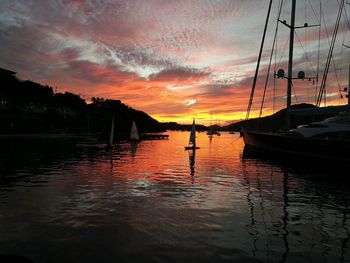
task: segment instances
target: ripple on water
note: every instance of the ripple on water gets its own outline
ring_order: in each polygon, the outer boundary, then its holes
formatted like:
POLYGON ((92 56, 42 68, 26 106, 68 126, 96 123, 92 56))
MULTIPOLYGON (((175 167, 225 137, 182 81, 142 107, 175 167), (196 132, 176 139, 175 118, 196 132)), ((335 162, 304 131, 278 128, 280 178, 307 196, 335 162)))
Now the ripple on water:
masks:
POLYGON ((84 262, 109 261, 116 260, 137 262, 150 261, 189 261, 214 262, 226 261, 293 262, 343 262, 350 261, 350 255, 347 251, 349 236, 349 205, 350 199, 348 183, 311 175, 304 171, 297 171, 269 161, 242 157, 242 142, 231 135, 224 133, 219 137, 214 137, 211 142, 205 134, 199 133, 197 137, 201 148, 194 154, 183 149, 188 141, 188 133, 170 132, 170 139, 165 141, 150 141, 137 144, 123 143, 109 152, 103 147, 71 147, 63 150, 59 147, 53 151, 40 147, 25 149, 22 156, 17 156, 16 161, 5 154, 0 166, 0 253, 19 254, 23 253, 40 262, 47 262, 54 258, 58 262, 69 262, 78 252, 84 262))

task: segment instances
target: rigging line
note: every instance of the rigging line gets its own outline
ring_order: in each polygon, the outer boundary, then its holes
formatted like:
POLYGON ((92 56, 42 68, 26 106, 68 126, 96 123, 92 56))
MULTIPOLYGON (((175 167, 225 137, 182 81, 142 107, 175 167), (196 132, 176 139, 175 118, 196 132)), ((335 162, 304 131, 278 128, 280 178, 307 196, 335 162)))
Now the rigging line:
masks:
MULTIPOLYGON (((315 11, 310 1, 311 0, 308 0, 309 6, 310 6, 312 11, 313 11, 315 18, 316 19, 318 19, 318 16, 315 11)), ((321 21, 321 17, 320 16, 320 20, 317 21, 318 24, 322 23, 319 21, 321 21)), ((321 1, 320 2, 321 4, 321 1)))
POLYGON ((324 25, 325 31, 329 47, 331 44, 329 34, 327 27, 327 26, 324 15, 323 10, 322 8, 321 13, 322 18, 324 25))
POLYGON ((273 109, 273 115, 275 113, 275 109, 276 95, 276 78, 274 78, 273 94, 273 105, 272 109, 273 107, 272 111, 273 109))
MULTIPOLYGON (((346 7, 345 9, 344 7, 344 12, 342 14, 344 17, 345 23, 347 27, 348 30, 350 30, 350 26, 349 17, 347 11, 346 7)), ((350 4, 349 2, 345 2, 345 3, 350 5, 350 4)), ((337 1, 339 5, 339 1, 337 0, 337 1)), ((345 36, 344 37, 345 39, 345 36)))
MULTIPOLYGON (((279 61, 277 65, 277 68, 279 68, 283 58, 286 50, 287 50, 287 45, 289 44, 289 40, 287 39, 283 48, 282 54, 280 56, 279 61)), ((285 109, 286 105, 286 99, 284 105, 283 103, 285 109)), ((277 87, 275 87, 275 88, 277 92, 277 87)), ((276 77, 275 79, 275 84, 276 82, 276 77)), ((274 99, 276 96, 275 94, 274 99)))
POLYGON ((286 40, 283 50, 278 63, 277 67, 278 69, 280 65, 284 55, 287 48, 287 46, 289 42, 289 40, 286 40))
POLYGON ((258 74, 260 63, 262 53, 265 40, 266 33, 270 14, 272 3, 274 1, 270 0, 267 16, 264 29, 262 40, 259 53, 257 65, 254 78, 252 87, 249 101, 246 114, 246 120, 249 119, 249 116, 253 100, 258 74))
MULTIPOLYGON (((317 106, 320 106, 322 100, 323 94, 325 90, 325 86, 329 70, 330 63, 332 58, 333 52, 334 47, 337 34, 339 26, 341 16, 344 5, 345 0, 341 0, 341 1, 337 18, 335 27, 333 33, 330 50, 329 51, 327 59, 326 66, 323 76, 319 93, 317 101, 317 106)), ((325 101, 325 105, 326 103, 326 94, 324 97, 325 101)))
MULTIPOLYGON (((348 30, 350 30, 350 26, 349 17, 347 13, 347 9, 345 7, 344 12, 345 20, 348 30)), ((346 3, 349 4, 350 4, 350 3, 346 3)))
POLYGON ((319 9, 320 13, 319 28, 318 45, 317 65, 316 80, 315 97, 315 105, 317 101, 318 85, 319 76, 320 66, 320 51, 321 35, 322 19, 321 20, 322 14, 322 4, 320 0, 319 4, 320 3, 319 9))
POLYGON ((268 83, 270 72, 271 64, 273 56, 273 54, 275 47, 277 36, 278 29, 279 25, 279 21, 281 13, 282 5, 279 8, 279 12, 278 14, 274 37, 271 52, 269 62, 266 79, 265 82, 264 90, 262 100, 259 114, 259 118, 261 117, 265 99, 266 91, 268 83))
MULTIPOLYGON (((308 27, 304 27, 304 38, 306 42, 305 41, 306 49, 306 53, 305 62, 309 61, 310 64, 310 62, 308 58, 308 27)), ((307 1, 308 0, 305 0, 305 5, 304 20, 306 24, 308 22, 307 1)), ((310 100, 309 95, 309 83, 307 80, 306 84, 307 96, 307 102, 309 103, 310 100)), ((307 68, 307 75, 310 75, 310 71, 308 67, 307 68)), ((299 39, 297 40, 301 43, 301 41, 299 39)), ((303 49, 303 47, 301 44, 302 47, 303 49)), ((297 37, 298 39, 298 36, 297 37)))
POLYGON ((341 88, 341 86, 338 75, 337 71, 338 73, 334 60, 332 60, 332 64, 333 66, 334 72, 336 79, 337 84, 338 86, 338 90, 342 89, 341 88))
MULTIPOLYGON (((342 89, 341 88, 340 82, 339 80, 337 66, 336 68, 335 62, 336 61, 332 60, 332 64, 334 71, 335 76, 336 78, 336 82, 338 86, 338 90, 342 89)), ((343 42, 345 37, 346 36, 343 36, 343 42)), ((342 58, 341 60, 341 66, 342 64, 342 58)), ((342 67, 343 66, 339 67, 342 68, 342 67)), ((343 46, 342 47, 343 49, 343 46)))
POLYGON ((298 101, 296 93, 294 88, 294 84, 292 82, 292 88, 294 95, 296 103, 297 105, 298 103, 298 101))
POLYGON ((316 74, 316 72, 308 55, 306 50, 305 50, 299 37, 297 33, 295 31, 295 34, 300 45, 303 50, 306 60, 308 61, 314 74, 316 74))
MULTIPOLYGON (((329 50, 327 58, 325 67, 323 73, 323 74, 316 101, 316 105, 319 106, 320 106, 322 100, 323 92, 324 94, 326 88, 325 85, 325 84, 329 70, 331 55, 332 57, 332 45, 334 41, 335 43, 334 39, 335 33, 337 29, 337 23, 339 27, 338 21, 340 17, 339 16, 339 11, 337 17, 336 24, 334 29, 332 39, 330 43, 329 38, 329 36, 325 20, 323 12, 323 10, 321 10, 322 18, 323 21, 325 26, 325 31, 327 38, 329 46, 329 50)), ((326 95, 324 98, 324 104, 326 104, 326 95)))
MULTIPOLYGON (((278 71, 277 70, 277 60, 278 44, 278 32, 277 30, 276 41, 275 49, 274 64, 274 72, 278 71)), ((276 96, 276 78, 274 78, 273 83, 273 113, 275 113, 276 96)), ((279 6, 281 7, 281 11, 282 10, 284 3, 283 5, 283 0, 279 0, 279 6)))
MULTIPOLYGON (((343 57, 344 49, 345 37, 345 33, 343 36, 343 39, 341 47, 340 63, 340 70, 341 68, 339 76, 340 82, 342 82, 343 76, 342 72, 343 66, 343 57)), ((340 88, 341 88, 339 85, 339 91, 340 93, 340 88)))
MULTIPOLYGON (((338 89, 340 89, 340 84, 338 78, 337 72, 334 59, 333 61, 332 59, 332 64, 334 71, 338 86, 338 89)), ((329 40, 329 36, 328 31, 326 26, 325 26, 325 30, 329 46, 330 46, 330 50, 331 48, 332 43, 330 43, 329 40)), ((322 11, 322 17, 325 25, 326 24, 325 21, 325 20, 323 12, 322 11)), ((324 83, 324 89, 323 93, 325 93, 326 87, 325 88, 326 83, 324 83)), ((326 95, 324 98, 324 103, 326 106, 326 95)), ((337 0, 338 4, 342 4, 341 3, 337 0)), ((320 86, 320 91, 318 92, 321 92, 321 88, 320 86)), ((333 42, 333 36, 332 38, 332 42, 333 42)), ((334 43, 335 45, 335 41, 334 39, 334 43)), ((322 83, 321 81, 321 85, 322 87, 322 83)), ((333 34, 334 36, 334 31, 333 34)), ((333 48, 334 50, 334 45, 333 48)), ((317 106, 317 101, 316 104, 317 106)), ((340 21, 339 22, 340 24, 340 21)), ((329 71, 329 68, 328 69, 329 71)), ((328 72, 327 73, 328 75, 328 72)))

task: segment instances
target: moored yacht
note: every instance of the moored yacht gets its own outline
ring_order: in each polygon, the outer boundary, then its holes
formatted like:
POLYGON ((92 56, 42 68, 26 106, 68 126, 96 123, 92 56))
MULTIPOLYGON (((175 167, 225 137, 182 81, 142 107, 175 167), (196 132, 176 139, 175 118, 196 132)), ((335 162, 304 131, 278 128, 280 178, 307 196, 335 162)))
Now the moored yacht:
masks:
POLYGON ((287 132, 278 134, 274 133, 266 133, 243 130, 243 134, 246 150, 265 153, 271 153, 276 155, 280 158, 288 158, 292 156, 300 157, 308 159, 312 158, 317 160, 321 159, 350 161, 350 116, 347 114, 332 117, 320 122, 316 122, 300 126, 296 129, 292 129, 287 132))
POLYGON ((291 129, 288 133, 290 135, 299 136, 305 138, 333 139, 338 140, 350 140, 350 114, 344 114, 336 116, 323 120, 325 121, 311 123, 309 124, 299 126, 295 129, 291 129))
MULTIPOLYGON (((246 150, 267 154, 272 153, 281 158, 290 158, 290 156, 300 157, 305 160, 314 159, 342 160, 346 161, 350 161, 350 103, 348 99, 348 113, 330 118, 320 122, 315 122, 310 124, 299 126, 295 129, 288 130, 280 133, 272 133, 242 130, 242 134, 245 144, 246 150)), ((293 60, 293 45, 295 30, 301 27, 294 26, 296 5, 296 0, 292 0, 291 24, 287 25, 285 21, 278 20, 290 29, 288 75, 286 78, 283 70, 279 70, 277 74, 277 78, 284 78, 288 80, 287 93, 286 127, 290 127, 291 103, 292 79, 305 79, 305 72, 299 72, 297 78, 294 78, 292 74, 293 60)), ((252 90, 247 112, 247 118, 249 117, 249 113, 252 102, 260 59, 259 54, 257 69, 253 84, 252 90)), ((338 16, 340 17, 344 4, 343 0, 341 2, 338 16)), ((322 101, 323 90, 320 90, 320 95, 317 102, 322 101)), ((336 29, 332 41, 335 41, 336 29)), ((348 90, 348 97, 350 94, 350 84, 348 90)), ((309 27, 306 23, 304 27, 309 27)), ((329 57, 333 54, 330 52, 329 57)))

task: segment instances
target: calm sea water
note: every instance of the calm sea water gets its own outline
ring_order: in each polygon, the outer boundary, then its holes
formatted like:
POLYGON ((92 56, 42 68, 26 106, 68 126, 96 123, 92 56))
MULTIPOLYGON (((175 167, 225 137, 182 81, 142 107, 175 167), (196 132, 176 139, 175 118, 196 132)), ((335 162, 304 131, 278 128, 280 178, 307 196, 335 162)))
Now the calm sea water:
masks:
POLYGON ((210 140, 206 134, 198 133, 198 144, 201 148, 194 154, 184 150, 189 134, 185 132, 169 132, 170 140, 144 141, 137 144, 123 143, 111 152, 101 147, 90 147, 63 140, 3 140, 0 155, 0 254, 15 254, 25 256, 35 262, 350 262, 349 240, 350 220, 350 184, 343 178, 349 175, 348 171, 327 174, 285 166, 272 161, 243 157, 243 141, 236 135, 225 133, 210 140))

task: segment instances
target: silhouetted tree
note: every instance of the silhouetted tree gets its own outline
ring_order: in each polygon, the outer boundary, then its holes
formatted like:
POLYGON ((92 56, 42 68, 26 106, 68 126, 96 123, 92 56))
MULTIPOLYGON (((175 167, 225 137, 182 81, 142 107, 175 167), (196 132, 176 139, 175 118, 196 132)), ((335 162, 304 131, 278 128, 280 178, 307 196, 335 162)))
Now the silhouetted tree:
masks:
POLYGON ((0 70, 0 120, 2 124, 0 127, 0 132, 4 133, 13 132, 72 132, 77 133, 89 131, 105 136, 109 133, 112 117, 114 114, 116 117, 116 130, 119 135, 127 134, 130 132, 132 121, 136 121, 140 132, 161 131, 163 130, 160 123, 145 113, 134 109, 124 104, 119 100, 114 100, 97 97, 93 97, 89 105, 78 95, 68 92, 55 94, 52 87, 46 85, 44 86, 29 80, 25 81, 18 80, 11 71, 0 70))

